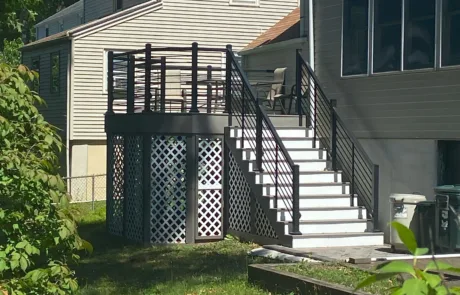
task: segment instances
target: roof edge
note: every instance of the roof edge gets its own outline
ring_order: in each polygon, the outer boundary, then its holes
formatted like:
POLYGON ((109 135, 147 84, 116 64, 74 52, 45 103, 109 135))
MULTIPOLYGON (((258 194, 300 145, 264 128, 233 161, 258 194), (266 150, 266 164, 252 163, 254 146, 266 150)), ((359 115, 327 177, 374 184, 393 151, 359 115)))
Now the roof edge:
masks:
POLYGON ((275 43, 264 45, 257 47, 243 50, 238 53, 242 55, 243 56, 253 54, 262 53, 266 52, 279 50, 284 49, 287 47, 298 45, 302 45, 302 46, 309 41, 308 37, 298 37, 300 38, 296 38, 276 43, 275 43))

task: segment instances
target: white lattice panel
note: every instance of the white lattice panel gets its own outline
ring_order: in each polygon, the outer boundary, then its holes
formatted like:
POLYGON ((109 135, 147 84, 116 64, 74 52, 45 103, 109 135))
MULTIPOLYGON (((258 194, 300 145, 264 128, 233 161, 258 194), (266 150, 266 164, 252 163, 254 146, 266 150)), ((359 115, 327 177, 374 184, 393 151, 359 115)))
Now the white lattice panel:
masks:
POLYGON ((255 201, 256 208, 255 225, 256 231, 256 235, 270 238, 274 238, 276 239, 278 238, 276 233, 267 217, 264 212, 262 208, 257 200, 253 200, 255 201))
POLYGON ((143 165, 143 144, 141 136, 126 136, 127 144, 125 153, 126 157, 126 171, 127 175, 126 184, 126 193, 125 200, 126 204, 125 221, 125 236, 130 240, 141 242, 143 239, 143 165))
POLYGON ((186 221, 186 195, 187 191, 186 182, 186 138, 182 136, 152 136, 151 164, 152 162, 151 174, 151 243, 185 243, 186 221))
POLYGON ((223 172, 222 140, 218 138, 200 138, 198 142, 198 200, 197 205, 198 215, 197 222, 198 230, 197 228, 198 237, 218 237, 222 236, 222 201, 222 170, 223 172))
POLYGON ((251 211, 250 207, 251 203, 251 190, 238 164, 235 160, 231 152, 230 151, 229 158, 229 227, 234 230, 247 233, 251 233, 251 217, 250 213, 251 211))
POLYGON ((110 172, 112 177, 112 181, 109 188, 108 187, 110 193, 107 204, 108 208, 108 214, 107 218, 108 224, 108 229, 109 233, 120 236, 123 236, 123 219, 124 185, 124 136, 115 135, 110 137, 109 138, 109 145, 111 152, 110 172))

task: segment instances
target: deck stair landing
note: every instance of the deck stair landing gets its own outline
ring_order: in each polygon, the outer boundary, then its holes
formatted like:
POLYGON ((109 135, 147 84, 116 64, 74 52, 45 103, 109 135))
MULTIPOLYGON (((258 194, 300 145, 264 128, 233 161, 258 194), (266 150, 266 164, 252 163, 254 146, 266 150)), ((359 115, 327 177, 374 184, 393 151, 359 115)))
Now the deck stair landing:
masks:
MULTIPOLYGON (((314 132, 303 127, 276 127, 277 132, 293 161, 295 165, 299 165, 300 175, 299 196, 299 204, 301 217, 299 224, 301 235, 289 235, 292 224, 292 217, 281 197, 275 210, 275 184, 272 178, 274 164, 267 161, 262 161, 263 172, 255 171, 256 163, 256 155, 251 146, 255 146, 255 130, 246 129, 244 135, 245 141, 241 142, 242 129, 238 127, 229 127, 226 133, 226 143, 240 167, 254 194, 261 206, 268 209, 271 214, 267 214, 271 224, 278 233, 281 243, 286 246, 294 248, 306 248, 383 245, 383 233, 369 231, 370 223, 366 218, 367 213, 365 208, 351 205, 359 203, 356 195, 352 197, 350 193, 350 183, 344 182, 341 171, 330 171, 331 164, 328 158, 327 150, 321 147, 319 140, 313 145, 314 132)), ((271 140, 267 136, 264 140, 271 140)))

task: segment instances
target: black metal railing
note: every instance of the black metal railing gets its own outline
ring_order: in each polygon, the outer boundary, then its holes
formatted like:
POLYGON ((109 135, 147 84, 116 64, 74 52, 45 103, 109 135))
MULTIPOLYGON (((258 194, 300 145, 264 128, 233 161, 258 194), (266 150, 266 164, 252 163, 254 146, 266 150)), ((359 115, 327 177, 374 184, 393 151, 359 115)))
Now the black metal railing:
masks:
POLYGON ((171 47, 155 48, 148 44, 141 50, 118 53, 108 52, 108 59, 107 88, 108 94, 108 113, 170 112, 213 113, 222 113, 225 109, 225 49, 199 47, 197 43, 193 43, 190 47, 171 47))
POLYGON ((228 114, 228 126, 233 126, 233 118, 238 122, 239 128, 241 144, 239 145, 244 149, 248 149, 256 155, 255 170, 266 173, 269 175, 273 182, 273 188, 270 188, 269 194, 274 196, 274 209, 278 208, 278 200, 282 201, 286 210, 292 217, 292 226, 290 234, 300 235, 299 228, 300 213, 299 210, 299 166, 295 165, 267 114, 265 110, 259 103, 245 73, 238 62, 230 46, 227 47, 226 78, 226 111, 228 114))
POLYGON ((313 129, 314 141, 314 146, 318 140, 324 148, 327 148, 332 166, 332 170, 336 171, 341 170, 346 179, 350 184, 350 201, 352 207, 358 205, 366 207, 368 213, 368 217, 372 219, 374 224, 374 231, 378 231, 379 187, 379 166, 374 164, 364 150, 359 142, 347 128, 335 109, 336 105, 335 101, 329 101, 320 86, 319 81, 308 63, 305 62, 298 50, 297 52, 296 94, 296 109, 299 116, 299 126, 303 126, 303 119, 306 118, 306 126, 313 129), (354 198, 356 194, 358 197, 358 204, 354 204, 354 198))

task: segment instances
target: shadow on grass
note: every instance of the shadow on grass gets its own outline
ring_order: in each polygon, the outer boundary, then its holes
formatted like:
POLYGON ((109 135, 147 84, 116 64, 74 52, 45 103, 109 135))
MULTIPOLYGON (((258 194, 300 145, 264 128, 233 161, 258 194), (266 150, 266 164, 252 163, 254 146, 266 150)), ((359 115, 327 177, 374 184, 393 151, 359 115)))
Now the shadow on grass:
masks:
MULTIPOLYGON (((94 252, 91 256, 84 257, 79 265, 75 267, 82 290, 82 294, 111 294, 111 289, 117 293, 142 294, 164 294, 166 289, 172 285, 183 284, 187 290, 195 286, 231 284, 237 281, 245 285, 248 261, 247 252, 254 246, 233 241, 223 241, 211 244, 154 246, 146 247, 130 243, 122 239, 108 235, 105 229, 105 222, 80 225, 80 235, 93 244, 94 252), (143 293, 148 289, 150 293, 143 293)), ((227 294, 241 294, 231 292, 227 294)))

